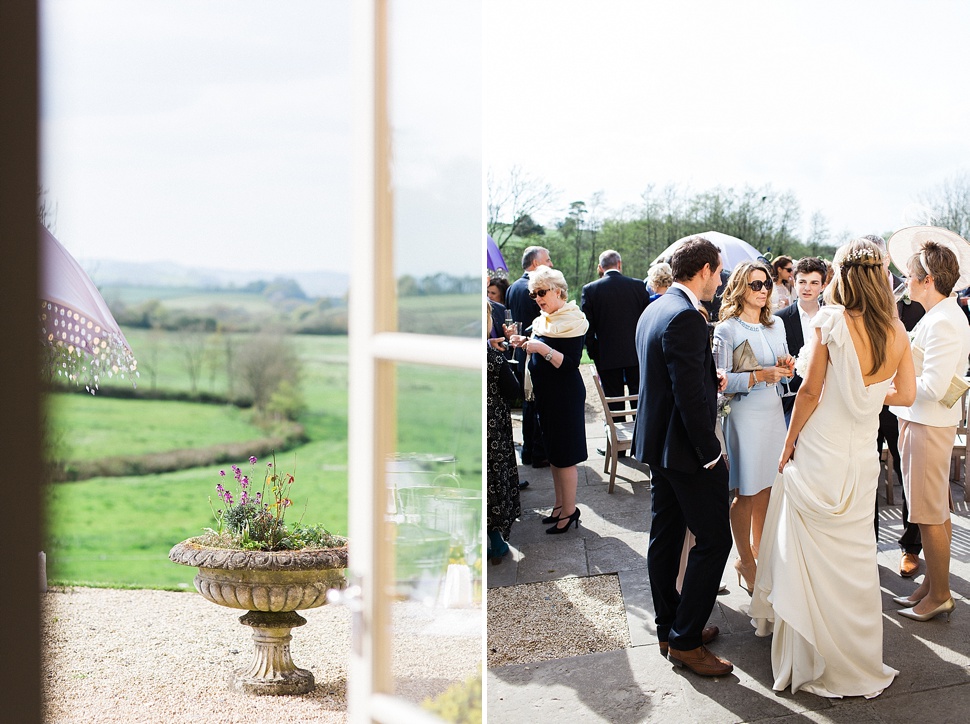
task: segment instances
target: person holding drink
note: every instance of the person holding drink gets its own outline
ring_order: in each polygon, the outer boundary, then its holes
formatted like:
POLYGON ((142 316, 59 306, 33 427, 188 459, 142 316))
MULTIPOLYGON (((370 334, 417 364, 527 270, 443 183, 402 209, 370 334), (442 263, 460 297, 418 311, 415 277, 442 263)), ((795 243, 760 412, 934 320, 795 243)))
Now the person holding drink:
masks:
POLYGON ((550 515, 542 519, 544 524, 554 524, 545 531, 550 534, 561 534, 579 525, 580 511, 576 506, 578 475, 577 465, 587 459, 585 420, 585 386, 579 370, 588 323, 584 314, 574 302, 568 301, 568 289, 564 274, 541 264, 531 272, 528 282, 529 295, 538 305, 541 313, 531 323, 531 336, 512 335, 509 342, 512 346, 527 352, 525 389, 527 400, 531 392, 534 396, 540 433, 544 441, 555 489, 555 503, 550 515))
POLYGON ((777 469, 777 461, 784 444, 786 429, 779 382, 788 382, 793 375, 794 359, 788 352, 784 326, 776 321, 771 310, 772 277, 770 268, 758 261, 745 261, 734 268, 727 282, 719 314, 720 320, 714 331, 714 353, 717 366, 728 377, 724 394, 732 395, 729 414, 724 418, 723 429, 730 470, 729 488, 737 492, 730 507, 731 527, 739 557, 735 564, 739 584, 751 593, 755 577, 758 554, 771 488, 777 469))

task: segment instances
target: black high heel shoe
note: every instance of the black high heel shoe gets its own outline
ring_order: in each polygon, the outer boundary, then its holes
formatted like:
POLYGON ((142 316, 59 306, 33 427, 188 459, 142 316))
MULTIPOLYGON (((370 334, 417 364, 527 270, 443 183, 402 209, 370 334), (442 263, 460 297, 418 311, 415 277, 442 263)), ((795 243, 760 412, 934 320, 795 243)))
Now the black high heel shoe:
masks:
POLYGON ((569 530, 574 522, 578 530, 580 515, 580 511, 577 506, 571 515, 565 518, 560 518, 560 523, 563 519, 567 521, 567 525, 561 528, 557 525, 554 525, 546 530, 546 534, 562 534, 569 530))
POLYGON ((556 510, 561 510, 563 506, 557 506, 552 509, 552 514, 543 518, 542 518, 541 522, 544 524, 556 523, 560 520, 560 516, 554 514, 556 510))

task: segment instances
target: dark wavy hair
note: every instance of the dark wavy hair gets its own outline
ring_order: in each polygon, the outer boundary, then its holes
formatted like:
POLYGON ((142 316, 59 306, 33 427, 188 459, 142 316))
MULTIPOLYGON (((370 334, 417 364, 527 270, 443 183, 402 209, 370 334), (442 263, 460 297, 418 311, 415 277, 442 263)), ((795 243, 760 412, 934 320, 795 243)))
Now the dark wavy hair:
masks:
POLYGON ((706 265, 710 265, 711 271, 715 273, 720 263, 720 252, 717 246, 702 236, 694 236, 689 239, 679 246, 673 253, 670 260, 674 280, 680 282, 688 281, 698 274, 706 265))

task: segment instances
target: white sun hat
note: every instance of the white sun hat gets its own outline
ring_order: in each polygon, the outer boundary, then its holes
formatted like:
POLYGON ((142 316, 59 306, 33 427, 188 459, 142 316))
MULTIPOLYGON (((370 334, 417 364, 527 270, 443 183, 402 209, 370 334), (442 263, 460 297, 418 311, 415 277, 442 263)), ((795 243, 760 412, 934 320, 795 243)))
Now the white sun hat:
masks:
POLYGON ((954 232, 944 228, 932 226, 910 226, 896 231, 890 238, 887 245, 891 259, 897 268, 905 274, 910 258, 920 252, 926 242, 933 241, 949 248, 956 255, 960 270, 960 276, 954 285, 953 292, 970 286, 970 243, 954 232))

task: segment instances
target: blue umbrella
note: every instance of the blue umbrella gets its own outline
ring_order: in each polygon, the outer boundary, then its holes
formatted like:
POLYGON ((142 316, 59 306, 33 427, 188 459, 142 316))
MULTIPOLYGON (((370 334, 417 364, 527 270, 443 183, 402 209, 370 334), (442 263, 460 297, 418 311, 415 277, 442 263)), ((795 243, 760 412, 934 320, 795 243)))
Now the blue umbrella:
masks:
POLYGON ((501 252, 498 246, 491 236, 487 234, 487 269, 492 271, 499 270, 503 270, 507 272, 508 268, 501 252))

